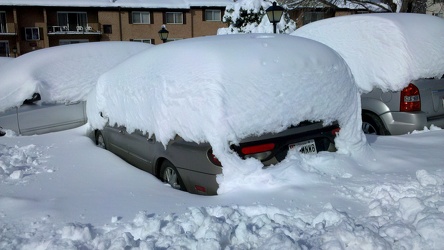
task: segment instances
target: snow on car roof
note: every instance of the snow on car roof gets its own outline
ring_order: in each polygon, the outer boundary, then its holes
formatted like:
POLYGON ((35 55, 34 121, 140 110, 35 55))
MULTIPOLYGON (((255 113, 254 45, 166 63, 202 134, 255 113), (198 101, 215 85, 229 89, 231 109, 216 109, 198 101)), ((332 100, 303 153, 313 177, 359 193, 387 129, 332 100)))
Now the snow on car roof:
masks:
POLYGON ((362 131, 356 133, 355 127, 360 127, 359 95, 352 76, 346 63, 337 53, 325 45, 308 39, 285 35, 263 34, 242 34, 194 38, 162 44, 134 56, 101 76, 98 82, 96 92, 88 100, 87 106, 89 122, 94 127, 101 127, 107 121, 97 114, 100 112, 109 119, 110 124, 126 125, 128 132, 138 129, 156 135, 156 139, 165 145, 178 134, 187 141, 210 142, 214 152, 224 166, 224 176, 231 180, 236 180, 230 173, 230 166, 243 166, 241 171, 253 171, 262 168, 262 164, 257 160, 241 161, 237 155, 231 154, 229 146, 248 136, 281 131, 304 120, 323 120, 327 122, 338 120, 341 127, 340 139, 347 143, 339 143, 340 149, 347 150, 348 145, 356 146, 366 142, 362 131))
POLYGON ((11 60, 0 67, 1 85, 0 112, 8 108, 21 105, 25 99, 31 97, 34 92, 40 92, 43 101, 52 102, 60 102, 86 100, 88 94, 95 85, 100 75, 130 56, 153 46, 148 44, 131 42, 96 42, 92 43, 85 43, 52 47, 31 52, 11 60))
POLYGON ((378 13, 376 14, 364 14, 330 18, 311 23, 296 30, 291 35, 309 38, 324 43, 338 52, 345 60, 352 71, 358 85, 362 92, 371 91, 375 86, 385 90, 399 90, 407 86, 410 81, 422 78, 443 76, 444 70, 444 19, 429 15, 406 13, 378 13))

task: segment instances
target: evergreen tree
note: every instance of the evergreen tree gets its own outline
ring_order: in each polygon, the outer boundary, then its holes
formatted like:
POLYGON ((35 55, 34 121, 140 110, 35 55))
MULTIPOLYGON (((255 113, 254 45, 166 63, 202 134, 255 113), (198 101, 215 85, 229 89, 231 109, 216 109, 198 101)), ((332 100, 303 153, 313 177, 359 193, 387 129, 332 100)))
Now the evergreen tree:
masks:
MULTIPOLYGON (((268 0, 239 0, 231 5, 227 5, 223 21, 229 24, 229 28, 222 28, 218 30, 218 34, 254 33, 273 33, 273 26, 266 15, 266 9, 272 5, 272 1, 268 0)), ((284 12, 280 22, 277 25, 277 33, 285 33, 287 34, 293 32, 296 28, 296 23, 290 19, 288 13, 284 12)))

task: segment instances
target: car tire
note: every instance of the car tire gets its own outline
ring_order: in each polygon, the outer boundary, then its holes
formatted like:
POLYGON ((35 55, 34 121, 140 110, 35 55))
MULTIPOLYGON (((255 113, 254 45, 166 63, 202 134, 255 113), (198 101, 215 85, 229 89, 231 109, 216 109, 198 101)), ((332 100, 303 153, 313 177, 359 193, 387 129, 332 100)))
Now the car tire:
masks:
POLYGON ((391 135, 385 127, 382 121, 377 115, 370 113, 363 113, 362 116, 362 128, 365 134, 384 135, 391 135))
POLYGON ((162 163, 160 171, 160 178, 164 183, 168 183, 172 188, 184 191, 186 191, 186 189, 180 176, 177 170, 174 165, 170 162, 166 160, 162 163))
POLYGON ((106 144, 103 136, 101 132, 100 131, 96 131, 95 136, 95 141, 97 146, 101 148, 106 149, 106 144))

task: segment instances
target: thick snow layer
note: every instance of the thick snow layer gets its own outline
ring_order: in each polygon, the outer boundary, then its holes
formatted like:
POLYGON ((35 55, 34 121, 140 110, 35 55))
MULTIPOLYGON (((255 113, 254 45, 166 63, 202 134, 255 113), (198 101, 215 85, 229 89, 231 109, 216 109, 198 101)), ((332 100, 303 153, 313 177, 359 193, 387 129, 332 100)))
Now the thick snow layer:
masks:
POLYGON ((291 35, 309 38, 324 43, 338 52, 348 64, 353 73, 357 84, 362 92, 370 92, 375 86, 385 90, 400 90, 407 86, 409 82, 420 78, 441 77, 444 73, 444 19, 424 14, 390 13, 345 16, 325 19, 308 24, 296 30, 291 35))
POLYGON ((74 102, 80 100, 86 100, 87 96, 94 88, 100 75, 132 55, 147 49, 153 46, 148 44, 131 42, 98 42, 94 43, 83 43, 79 44, 58 46, 35 51, 21 56, 1 65, 0 70, 1 84, 0 107, 0 112, 8 108, 21 105, 25 99, 30 98, 34 92, 40 92, 43 101, 48 102, 74 102))
MULTIPOLYGON (((407 249, 434 250, 442 249, 444 236, 444 179, 442 146, 444 142, 444 130, 435 127, 404 136, 368 136, 367 140, 377 156, 376 160, 357 159, 341 154, 324 152, 316 155, 303 155, 293 152, 282 165, 267 169, 281 174, 280 186, 271 188, 266 185, 234 186, 233 192, 211 197, 193 195, 172 189, 149 174, 141 171, 108 152, 97 147, 84 135, 86 126, 78 129, 37 136, 15 136, 9 133, 0 140, 0 249, 9 249, 198 249, 407 249)), ((264 170, 257 175, 268 175, 264 170)))
POLYGON ((238 172, 254 173, 262 168, 262 163, 254 159, 242 160, 230 150, 230 145, 252 135, 258 135, 268 132, 278 132, 306 120, 313 121, 323 121, 327 124, 337 120, 341 128, 336 142, 340 152, 357 152, 366 144, 361 127, 360 104, 358 92, 348 67, 337 53, 326 46, 311 40, 287 35, 250 34, 217 36, 189 39, 160 45, 134 56, 101 76, 96 90, 87 101, 89 122, 93 128, 102 128, 106 120, 100 116, 99 112, 109 119, 110 124, 124 125, 130 133, 137 129, 156 135, 156 139, 165 145, 177 135, 189 141, 210 143, 214 153, 223 164, 223 179, 219 180, 220 192, 231 186, 230 182, 243 180, 238 178, 238 172))
POLYGON ((15 58, 7 57, 0 57, 0 66, 1 66, 6 63, 9 62, 15 58))

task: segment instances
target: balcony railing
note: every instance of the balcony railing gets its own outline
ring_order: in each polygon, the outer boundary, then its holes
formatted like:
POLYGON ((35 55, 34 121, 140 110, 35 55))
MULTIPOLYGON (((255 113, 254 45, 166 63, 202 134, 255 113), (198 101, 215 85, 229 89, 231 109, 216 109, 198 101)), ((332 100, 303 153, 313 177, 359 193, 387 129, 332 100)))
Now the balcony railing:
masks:
POLYGON ((49 26, 48 29, 48 34, 50 35, 63 34, 101 34, 101 31, 98 30, 89 25, 85 25, 87 26, 76 26, 72 27, 68 26, 49 26))

